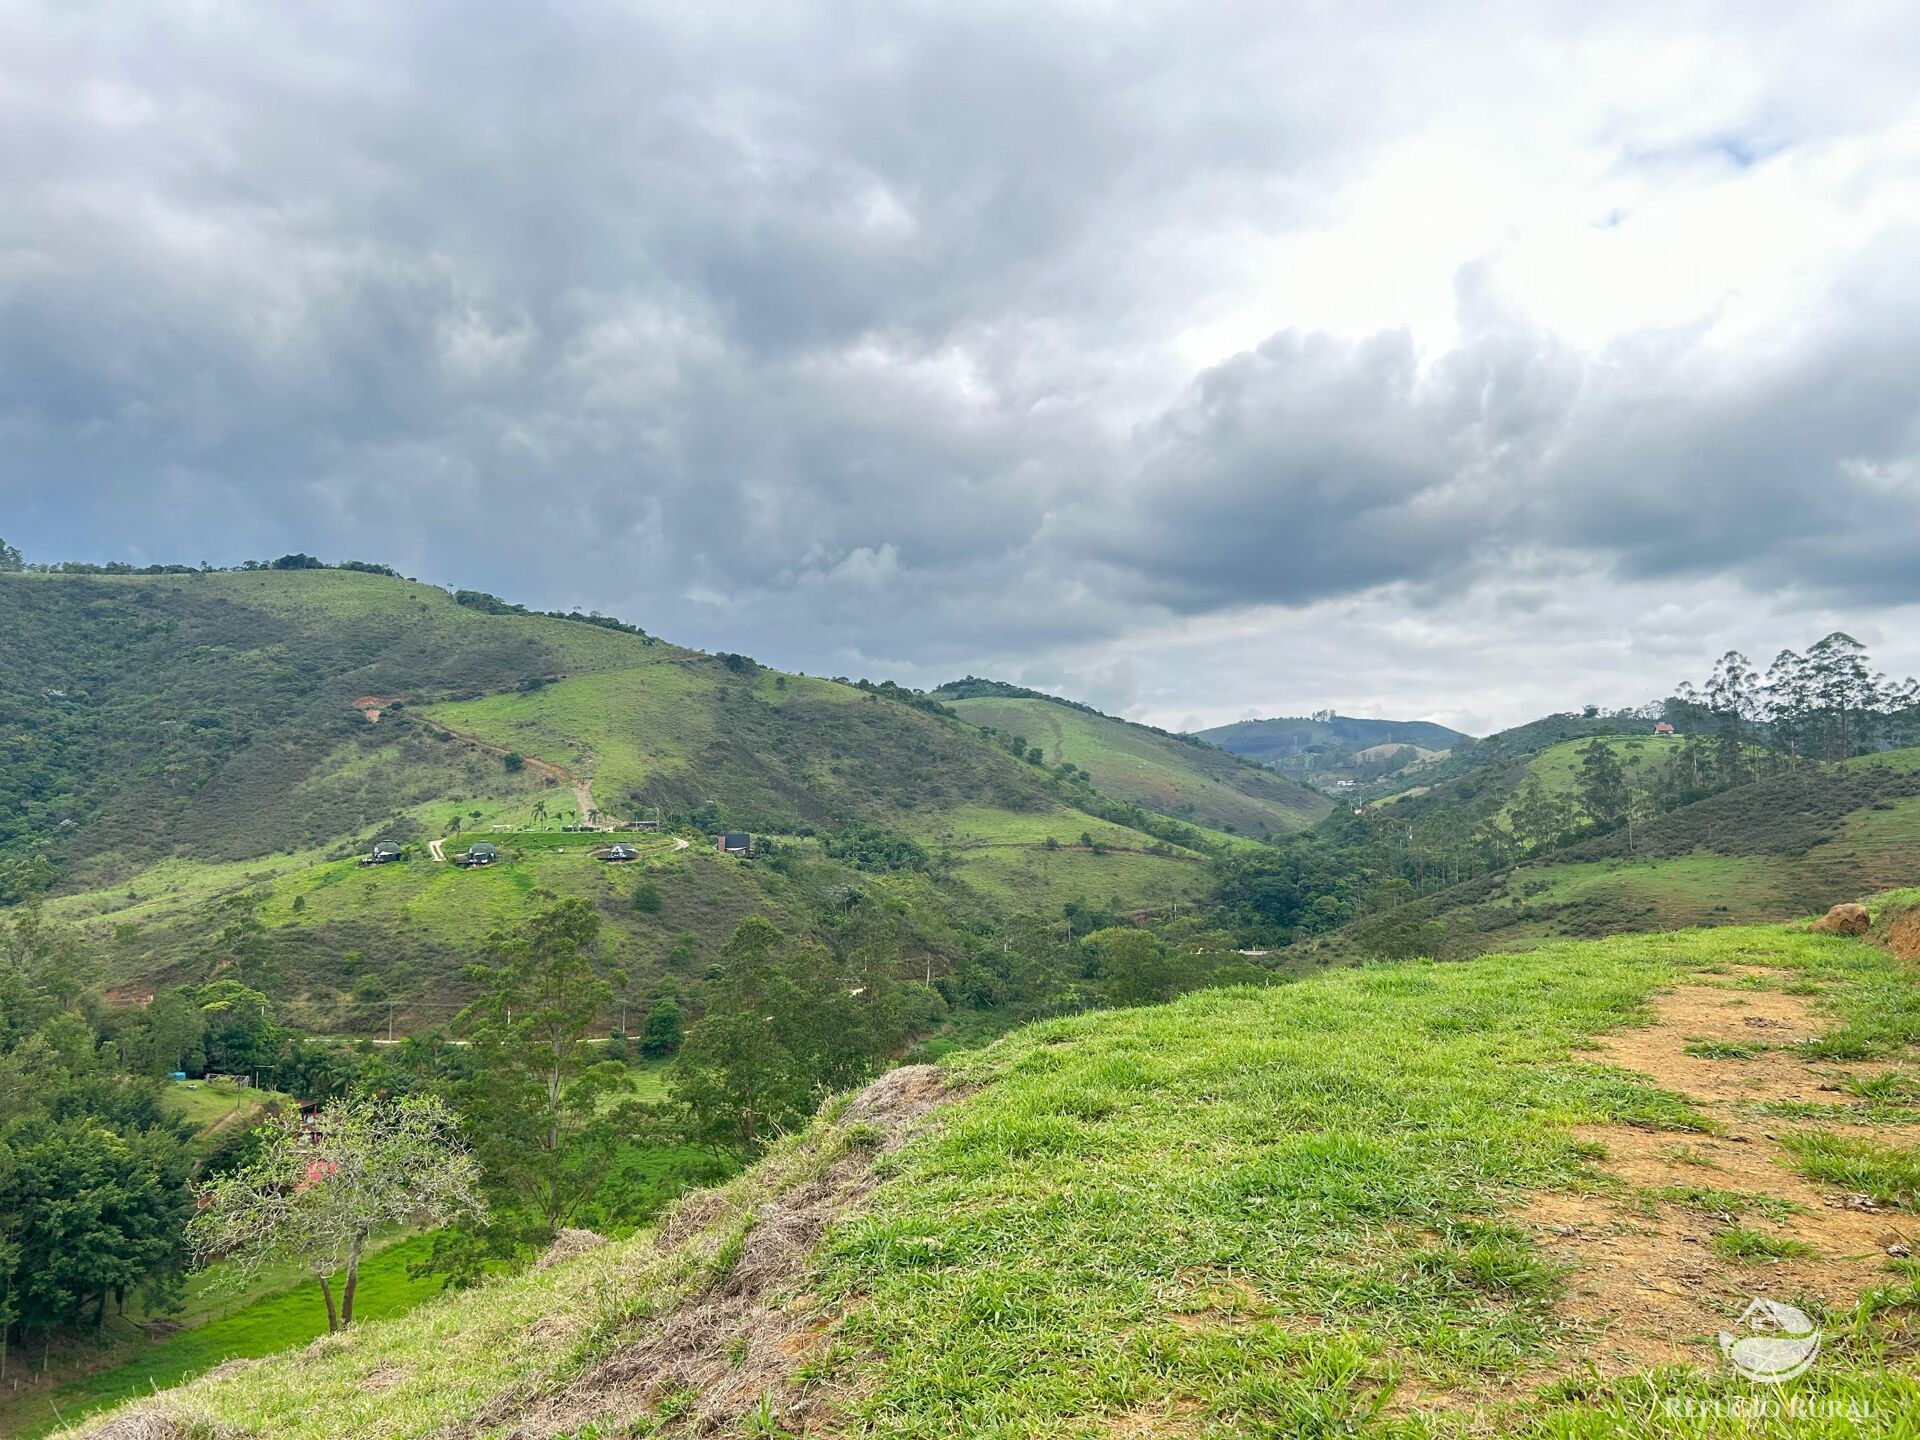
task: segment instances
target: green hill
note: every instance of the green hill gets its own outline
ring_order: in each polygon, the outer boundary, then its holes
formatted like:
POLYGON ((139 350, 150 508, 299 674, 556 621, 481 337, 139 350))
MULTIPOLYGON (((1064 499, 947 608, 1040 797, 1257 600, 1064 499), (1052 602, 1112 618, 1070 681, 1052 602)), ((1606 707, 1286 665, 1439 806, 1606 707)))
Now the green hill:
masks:
POLYGON ((1304 754, 1313 747, 1324 746, 1356 751, 1387 744, 1416 746, 1430 750, 1447 750, 1471 737, 1434 722, 1382 720, 1334 715, 1324 718, 1284 717, 1238 722, 1197 732, 1198 737, 1231 752, 1270 764, 1284 757, 1304 754))
POLYGON ((1027 694, 957 696, 948 688, 932 694, 964 718, 1041 748, 1047 766, 1074 765, 1087 774, 1099 791, 1158 814, 1217 830, 1256 835, 1296 832, 1328 812, 1331 803, 1313 791, 1215 747, 1042 696, 1027 694))
POLYGON ((1920 1386, 1900 1363, 1920 1304, 1920 1270, 1884 1234, 1911 1234, 1920 1190, 1913 1087, 1890 1079, 1920 1041, 1920 995, 1908 970, 1872 944, 1774 929, 1729 929, 1556 946, 1457 966, 1414 962, 1328 973, 1283 988, 1210 990, 1158 1008, 1085 1015, 1034 1026, 943 1071, 910 1066, 839 1102, 726 1188, 689 1197, 658 1228, 246 1367, 230 1367, 82 1428, 88 1434, 415 1438, 429 1435, 862 1434, 894 1437, 1151 1435, 1742 1436, 1753 1433, 1732 1402, 1755 1391, 1721 1362, 1714 1338, 1757 1292, 1791 1296, 1826 1328, 1818 1367, 1774 1393, 1888 1418, 1793 1433, 1892 1434, 1920 1405, 1920 1386), (1675 1400, 1696 1407, 1684 1424, 1659 1418, 1675 1400))
MULTIPOLYGON (((1834 903, 1876 891, 1913 885, 1920 874, 1920 751, 1894 751, 1830 767, 1813 767, 1760 779, 1682 806, 1632 830, 1616 830, 1413 899, 1387 916, 1368 917, 1312 944, 1319 956, 1344 956, 1406 945, 1425 953, 1458 956, 1563 938, 1675 927, 1785 920, 1823 911, 1834 903)), ((1566 760, 1587 742, 1549 748, 1530 771, 1570 787, 1566 760)), ((1609 741, 1624 760, 1650 763, 1670 742, 1624 737, 1609 741)))
POLYGON ((532 615, 490 597, 351 570, 302 569, 153 575, 0 574, 0 620, 13 662, 0 671, 0 885, 33 857, 51 880, 52 912, 87 927, 125 991, 236 972, 272 994, 287 1017, 326 1033, 425 1024, 450 1014, 463 994, 459 972, 491 929, 516 922, 542 894, 589 898, 657 973, 671 951, 689 974, 745 914, 758 909, 803 929, 822 922, 822 894, 853 892, 887 898, 876 917, 925 971, 958 964, 979 935, 1012 914, 1125 913, 1196 900, 1208 886, 1200 831, 1181 832, 1076 776, 1057 776, 908 692, 779 674, 740 656, 695 653, 595 617, 532 615), (661 834, 629 834, 643 858, 629 867, 596 864, 586 840, 557 832, 585 810, 604 823, 660 819, 661 834), (873 832, 911 842, 903 865, 834 857, 836 835, 873 832), (501 842, 503 864, 465 872, 433 859, 478 837, 501 842), (746 864, 712 853, 713 832, 752 832, 771 864, 746 864), (376 838, 406 845, 405 862, 366 870, 355 863, 376 838), (658 892, 651 909, 631 903, 639 883, 658 892))

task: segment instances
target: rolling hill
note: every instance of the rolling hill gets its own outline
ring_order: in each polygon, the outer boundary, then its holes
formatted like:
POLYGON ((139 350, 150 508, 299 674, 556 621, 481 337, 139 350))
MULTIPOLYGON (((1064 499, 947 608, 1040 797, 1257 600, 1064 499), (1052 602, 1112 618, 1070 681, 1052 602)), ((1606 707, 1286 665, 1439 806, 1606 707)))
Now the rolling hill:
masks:
POLYGON ((1197 737, 1226 750, 1269 765, 1286 756, 1302 755, 1315 746, 1357 751, 1383 745, 1410 745, 1433 751, 1444 751, 1471 737, 1434 722, 1381 720, 1337 715, 1326 718, 1282 717, 1238 722, 1197 732, 1197 737))
MULTIPOLYGON (((1388 916, 1366 918, 1307 947, 1321 957, 1350 957, 1377 948, 1385 936, 1430 955, 1457 957, 1562 939, 1671 928, 1780 921, 1820 912, 1839 901, 1920 882, 1920 752, 1909 749, 1768 777, 1683 805, 1638 827, 1596 836, 1414 899, 1388 916)), ((1589 742, 1547 748, 1534 763, 1544 782, 1571 786, 1565 753, 1589 742)), ((1625 760, 1636 758, 1631 747, 1645 744, 1641 759, 1666 742, 1623 737, 1612 742, 1625 760)))
POLYGON ((1090 776, 1095 789, 1149 811, 1216 830, 1251 835, 1286 834, 1302 829, 1328 812, 1331 803, 1316 792, 1218 748, 1113 717, 1057 699, 1001 686, 998 693, 984 693, 993 682, 973 682, 934 691, 931 695, 965 719, 1041 748, 1046 766, 1074 765, 1090 776))
POLYGON ((686 972, 746 914, 759 910, 800 928, 819 923, 822 893, 884 895, 871 920, 930 970, 954 963, 998 920, 1014 914, 1123 913, 1197 899, 1208 886, 1205 848, 1226 839, 1167 823, 1075 775, 1062 778, 909 692, 781 674, 738 655, 703 655, 595 617, 532 615, 496 599, 359 570, 304 569, 146 575, 0 574, 0 622, 11 662, 0 673, 0 884, 49 883, 51 911, 88 929, 125 993, 232 970, 271 993, 288 1017, 327 1033, 445 1018, 463 995, 459 972, 491 929, 513 923, 542 894, 589 898, 658 974, 671 953, 686 972), (603 824, 659 820, 661 831, 627 832, 642 858, 630 867, 596 864, 585 841, 558 830, 585 810, 603 824), (879 866, 834 852, 836 836, 898 836, 906 862, 879 866), (478 837, 499 842, 503 864, 461 872, 435 858, 478 837), (743 863, 712 852, 716 830, 750 831, 771 863, 743 863), (377 838, 406 846, 404 863, 365 869, 355 862, 377 838), (647 909, 631 903, 642 883, 659 896, 647 909))

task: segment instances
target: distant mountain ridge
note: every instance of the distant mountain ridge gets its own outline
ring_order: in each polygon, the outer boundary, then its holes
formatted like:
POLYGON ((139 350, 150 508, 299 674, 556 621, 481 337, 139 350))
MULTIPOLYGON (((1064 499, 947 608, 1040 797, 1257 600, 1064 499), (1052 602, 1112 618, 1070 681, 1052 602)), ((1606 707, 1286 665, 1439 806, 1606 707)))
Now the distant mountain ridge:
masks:
POLYGON ((1156 814, 1233 833, 1266 837, 1298 831, 1328 813, 1329 801, 1311 789, 1198 737, 1174 733, 1105 714, 1090 706, 1013 684, 970 676, 940 687, 928 696, 961 717, 1032 746, 1050 767, 1071 766, 1088 776, 1096 789, 1156 814))
POLYGON ((1435 722, 1388 720, 1334 715, 1326 717, 1280 717, 1239 722, 1194 732, 1196 737, 1239 755, 1269 764, 1280 758, 1300 754, 1314 745, 1331 745, 1358 750, 1384 744, 1408 744, 1431 750, 1447 750, 1474 737, 1435 722))

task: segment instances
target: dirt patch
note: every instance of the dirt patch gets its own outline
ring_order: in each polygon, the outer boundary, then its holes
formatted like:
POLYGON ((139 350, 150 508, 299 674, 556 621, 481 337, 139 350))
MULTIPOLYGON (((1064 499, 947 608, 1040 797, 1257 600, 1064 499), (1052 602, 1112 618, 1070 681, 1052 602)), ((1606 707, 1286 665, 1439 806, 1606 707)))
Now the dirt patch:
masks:
POLYGON ((1904 961, 1920 960, 1920 908, 1901 909, 1892 919, 1885 930, 1885 943, 1895 957, 1904 961))
POLYGON ((1811 1065, 1794 1049, 1760 1049, 1750 1058, 1709 1059, 1687 1053, 1688 1045, 1793 1046, 1825 1029, 1801 996, 1692 984, 1657 999, 1654 1025, 1604 1038, 1601 1056, 1686 1096, 1724 1129, 1717 1136, 1654 1131, 1619 1125, 1586 1127, 1577 1136, 1600 1150, 1597 1191, 1530 1196, 1525 1216, 1545 1254, 1569 1267, 1561 1315, 1593 1336, 1577 1366, 1612 1374, 1676 1363, 1713 1364, 1719 1335, 1756 1295, 1791 1297, 1840 1308, 1882 1279, 1888 1247, 1920 1243, 1920 1217, 1880 1209, 1861 1199, 1818 1189, 1788 1168, 1774 1122, 1749 1119, 1741 1102, 1790 1100, 1829 1104, 1844 1100, 1838 1081, 1871 1068, 1811 1065), (1776 1258, 1731 1254, 1715 1241, 1736 1230, 1806 1247, 1808 1252, 1776 1258))
POLYGON ((1106 1418, 1102 1423, 1102 1432, 1116 1440, 1156 1440, 1160 1437, 1184 1437, 1200 1434, 1205 1419, 1198 1406, 1189 1401, 1176 1401, 1159 1408, 1141 1407, 1106 1418))
MULTIPOLYGON (((630 1422, 672 1395, 696 1397, 679 1421, 692 1434, 733 1427, 763 1407, 787 1430, 798 1431, 823 1418, 839 1393, 827 1385, 803 1387, 796 1378, 801 1367, 824 1350, 841 1316, 804 1290, 814 1248, 828 1226, 859 1204, 878 1183, 874 1161, 904 1143, 929 1113, 958 1094, 931 1065, 896 1069, 866 1088, 847 1105, 827 1139, 859 1126, 858 1143, 849 1144, 821 1173, 776 1195, 758 1207, 735 1262, 705 1290, 645 1324, 647 1330, 561 1392, 513 1407, 513 1413, 478 1416, 473 1432, 545 1440, 594 1421, 630 1422)), ((712 1253, 727 1240, 725 1199, 716 1191, 683 1201, 661 1230, 656 1243, 665 1251, 691 1244, 712 1253)))
POLYGON ((1824 1101, 1832 1098, 1820 1088, 1833 1080, 1809 1066, 1790 1049, 1818 1036, 1827 1024, 1813 1015, 1804 997, 1741 988, 1684 986, 1655 1002, 1656 1021, 1651 1027, 1620 1032, 1601 1038, 1596 1054, 1605 1062, 1642 1073, 1703 1105, 1748 1101, 1824 1101), (1687 1053, 1689 1044, 1713 1050, 1713 1056, 1687 1053), (1726 1047, 1755 1051, 1751 1057, 1729 1053, 1726 1047))

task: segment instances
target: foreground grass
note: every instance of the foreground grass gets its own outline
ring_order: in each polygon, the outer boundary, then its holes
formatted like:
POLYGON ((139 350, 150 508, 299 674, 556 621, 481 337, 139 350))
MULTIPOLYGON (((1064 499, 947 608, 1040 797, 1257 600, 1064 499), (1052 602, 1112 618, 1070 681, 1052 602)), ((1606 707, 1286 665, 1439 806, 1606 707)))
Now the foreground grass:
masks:
MULTIPOLYGON (((1200 992, 1167 1006, 1046 1022, 953 1064, 954 1078, 978 1089, 883 1166, 887 1179, 864 1208, 826 1232, 805 1301, 839 1320, 830 1344, 795 1365, 803 1381, 835 1387, 846 1433, 889 1437, 1224 1436, 1511 1434, 1565 1437, 1903 1434, 1920 1401, 1908 1364, 1920 1269, 1896 1262, 1856 1313, 1824 1316, 1830 1343, 1819 1367, 1784 1393, 1844 1403, 1868 1418, 1753 1426, 1710 1408, 1743 1390, 1722 1372, 1678 1370, 1617 1380, 1579 1379, 1582 1340, 1554 1310, 1563 1281, 1521 1224, 1530 1194, 1599 1184, 1573 1126, 1606 1121, 1671 1131, 1676 1144, 1711 1124, 1679 1097, 1589 1059, 1588 1037, 1643 1018, 1650 994, 1681 977, 1741 983, 1738 964, 1783 968, 1836 1023, 1826 1042, 1848 1053, 1891 1055, 1920 1040, 1920 1001, 1908 972, 1869 944, 1768 928, 1563 944, 1454 966, 1413 963, 1323 974, 1279 989, 1200 992), (1427 1408, 1421 1396, 1468 1397, 1463 1408, 1427 1408), (1706 1407, 1675 1417, 1670 1399, 1706 1407)), ((643 1235, 553 1270, 495 1283, 301 1357, 194 1386, 175 1402, 183 1416, 246 1434, 418 1436, 468 1421, 507 1391, 529 1396, 565 1381, 725 1268, 738 1245, 724 1236, 709 1248, 659 1255, 643 1235)), ((791 1142, 724 1192, 722 1231, 741 1235, 759 1201, 808 1173, 807 1141, 791 1142)), ((1725 1242, 1757 1254, 1792 1237, 1770 1224, 1725 1242)), ((1876 1150, 1813 1158, 1882 1175, 1890 1162, 1876 1150)), ((599 1434, 651 1434, 656 1414, 599 1434)), ((771 1398, 762 1433, 781 1434, 771 1398)))
MULTIPOLYGON (((1206 1435, 1434 1434, 1469 1425, 1557 1435, 1745 1434, 1744 1422, 1666 1416, 1663 1396, 1721 1397, 1728 1379, 1711 1373, 1552 1390, 1489 1420, 1407 1410, 1403 1396, 1486 1392, 1567 1352, 1571 1340, 1551 1308, 1561 1281, 1513 1223, 1528 1191, 1586 1184, 1572 1125, 1607 1120, 1683 1133, 1700 1122, 1678 1098, 1580 1059, 1582 1037, 1628 1018, 1656 985, 1697 970, 1724 976, 1732 963, 1793 967, 1843 1016, 1834 1043, 1857 1054, 1892 1054, 1920 1037, 1913 982, 1877 949, 1782 931, 1734 929, 1559 946, 1457 966, 1410 964, 1329 975, 1275 992, 1205 992, 1168 1007, 1036 1026, 959 1067, 983 1092, 936 1139, 910 1154, 868 1214, 830 1239, 828 1290, 849 1302, 854 1348, 878 1356, 856 1411, 878 1436, 1092 1435, 1174 1419, 1166 1433, 1206 1435)), ((1875 1408, 1886 1427, 1790 1428, 1790 1434, 1902 1433, 1920 1392, 1873 1350, 1887 1316, 1911 1314, 1914 1276, 1897 1268, 1836 1342, 1837 1359, 1806 1387, 1875 1408)), ((1906 1202, 1915 1152, 1809 1142, 1807 1171, 1906 1202)), ((1754 1254, 1789 1253, 1792 1241, 1746 1232, 1726 1243, 1754 1254)))

